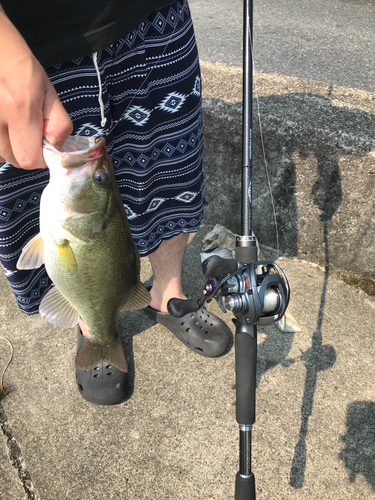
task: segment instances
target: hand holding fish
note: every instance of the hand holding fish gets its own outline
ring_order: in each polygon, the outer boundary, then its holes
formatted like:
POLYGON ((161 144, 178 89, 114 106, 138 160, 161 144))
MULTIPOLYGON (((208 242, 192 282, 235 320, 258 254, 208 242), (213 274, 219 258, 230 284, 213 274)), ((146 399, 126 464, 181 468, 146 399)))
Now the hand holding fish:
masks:
POLYGON ((34 56, 24 40, 0 7, 0 161, 7 161, 18 168, 29 169, 42 168, 46 167, 42 152, 42 142, 43 136, 47 137, 50 143, 55 146, 63 143, 73 130, 73 126, 71 122, 43 68, 34 56))

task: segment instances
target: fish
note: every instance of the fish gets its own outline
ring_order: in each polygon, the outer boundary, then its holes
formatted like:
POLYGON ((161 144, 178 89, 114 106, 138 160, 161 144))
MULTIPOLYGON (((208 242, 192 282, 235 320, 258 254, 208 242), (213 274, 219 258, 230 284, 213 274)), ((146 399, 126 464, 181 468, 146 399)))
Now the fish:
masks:
POLYGON ((89 330, 76 356, 75 367, 79 370, 89 370, 103 360, 126 373, 128 369, 117 326, 120 311, 141 309, 150 304, 151 296, 140 280, 140 257, 132 237, 126 213, 115 178, 113 166, 105 147, 105 139, 79 136, 70 136, 59 150, 43 139, 43 155, 50 172, 50 179, 41 196, 40 209, 40 232, 29 241, 23 249, 17 263, 17 269, 36 269, 43 264, 54 285, 44 296, 39 307, 40 315, 55 326, 62 328, 73 328, 81 317, 89 330))

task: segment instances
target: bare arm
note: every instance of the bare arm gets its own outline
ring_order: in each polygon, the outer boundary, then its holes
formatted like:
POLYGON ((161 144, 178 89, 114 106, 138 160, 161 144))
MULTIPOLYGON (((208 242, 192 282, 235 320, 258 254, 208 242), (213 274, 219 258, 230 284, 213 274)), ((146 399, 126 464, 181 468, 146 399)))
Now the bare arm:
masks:
POLYGON ((54 147, 63 143, 73 130, 72 122, 62 105, 53 86, 49 80, 43 68, 34 56, 23 38, 15 27, 10 21, 0 5, 0 162, 5 160, 17 167, 27 169, 46 168, 42 153, 42 140, 44 135, 54 147))

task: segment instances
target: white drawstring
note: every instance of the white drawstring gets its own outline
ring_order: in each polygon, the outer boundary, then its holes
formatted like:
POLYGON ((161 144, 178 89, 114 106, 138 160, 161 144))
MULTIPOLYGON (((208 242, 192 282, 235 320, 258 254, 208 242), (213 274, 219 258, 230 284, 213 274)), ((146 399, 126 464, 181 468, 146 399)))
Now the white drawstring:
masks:
POLYGON ((102 85, 101 78, 98 66, 97 57, 98 52, 94 52, 92 55, 95 68, 97 73, 99 85, 99 94, 98 98, 100 107, 101 115, 101 126, 104 128, 108 119, 105 117, 104 108, 104 104, 102 98, 102 85))

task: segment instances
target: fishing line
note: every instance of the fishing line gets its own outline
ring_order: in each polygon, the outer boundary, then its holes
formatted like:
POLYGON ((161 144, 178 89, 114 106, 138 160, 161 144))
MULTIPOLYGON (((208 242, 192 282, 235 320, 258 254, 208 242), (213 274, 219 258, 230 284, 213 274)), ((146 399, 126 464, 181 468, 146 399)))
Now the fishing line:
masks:
POLYGON ((255 98, 257 105, 258 118, 260 133, 261 142, 264 162, 265 167, 268 186, 270 195, 275 227, 276 239, 276 249, 277 251, 276 256, 276 260, 280 258, 279 240, 279 236, 276 210, 272 190, 269 171, 265 150, 263 131, 261 117, 259 103, 259 98, 256 78, 255 71, 254 54, 253 50, 252 39, 249 26, 249 35, 250 45, 252 56, 252 63, 253 77, 255 93, 255 98))
MULTIPOLYGON (((161 59, 164 55, 175 32, 178 24, 178 19, 176 19, 176 22, 174 27, 165 46, 163 51, 151 68, 143 81, 137 90, 137 92, 142 89, 142 88, 146 82, 149 78, 152 72, 161 59)), ((123 119, 127 111, 131 105, 135 98, 135 94, 130 101, 128 105, 117 121, 113 126, 113 127, 108 130, 105 135, 108 136, 114 129, 123 119)), ((185 1, 184 2, 181 8, 182 10, 184 9, 185 1)))

